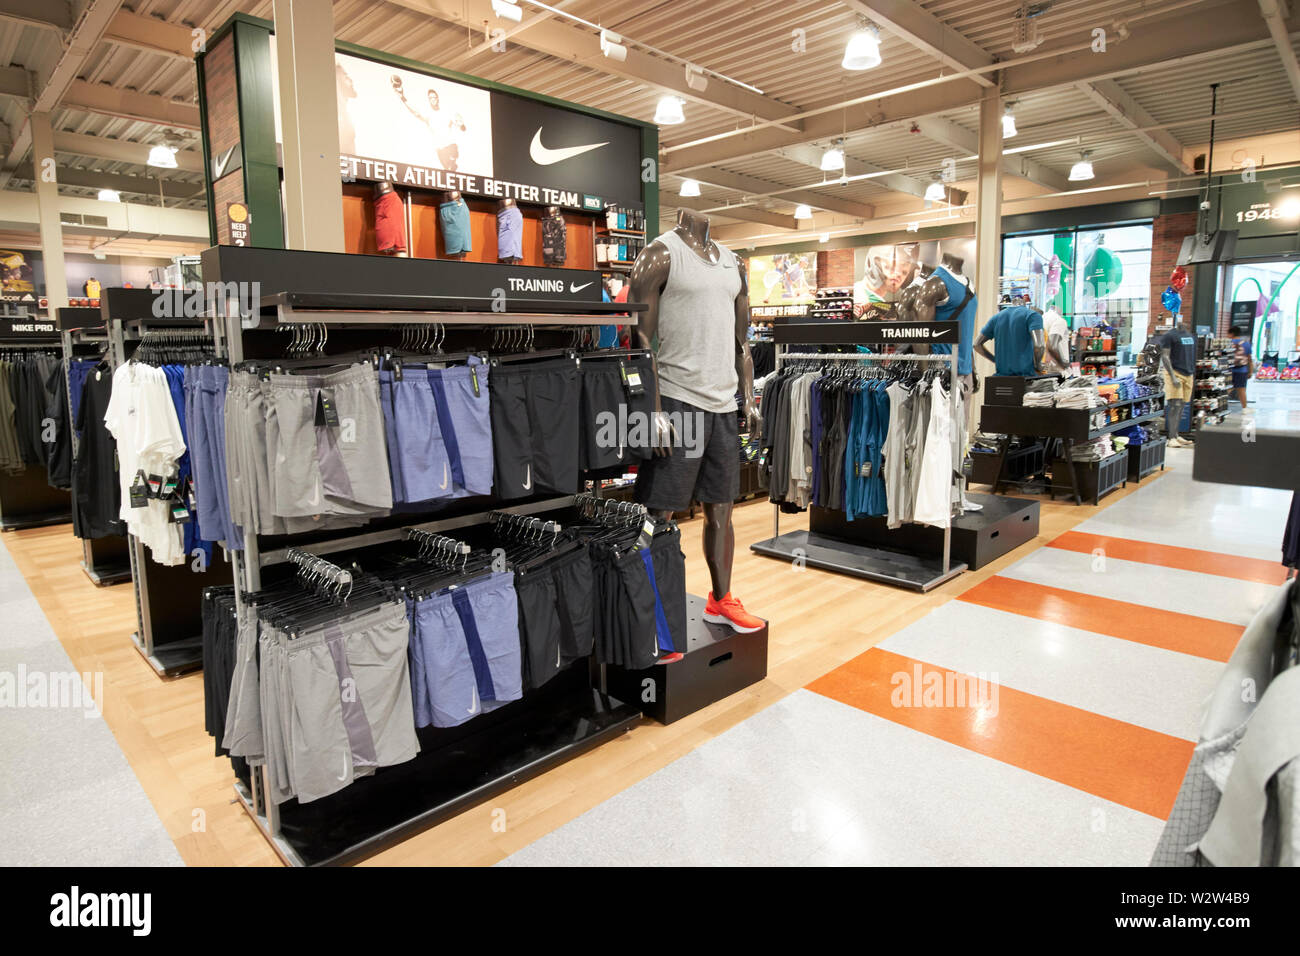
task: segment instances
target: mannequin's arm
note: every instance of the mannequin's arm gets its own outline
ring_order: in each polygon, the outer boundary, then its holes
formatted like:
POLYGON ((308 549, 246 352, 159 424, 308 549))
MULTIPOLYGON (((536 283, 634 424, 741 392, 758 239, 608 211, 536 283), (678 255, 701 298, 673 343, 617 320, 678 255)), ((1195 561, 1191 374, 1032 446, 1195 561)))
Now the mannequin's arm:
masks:
POLYGON ((1171 379, 1175 379, 1176 373, 1172 365, 1170 348, 1162 348, 1160 352, 1160 361, 1162 369, 1169 375, 1171 379))
POLYGON ((1046 353, 1046 345, 1043 329, 1036 329, 1031 332, 1033 341, 1035 368, 1041 370, 1044 366, 1044 361, 1046 353))
POLYGON ((630 278, 629 301, 647 304, 647 310, 635 314, 637 323, 629 339, 638 347, 649 351, 654 374, 655 448, 657 454, 666 454, 672 435, 664 433, 657 364, 657 331, 661 293, 666 283, 670 266, 670 252, 661 242, 654 241, 644 248, 635 261, 630 278))
POLYGON ((984 346, 988 339, 985 335, 980 334, 973 345, 973 351, 991 362, 996 363, 995 356, 984 346))

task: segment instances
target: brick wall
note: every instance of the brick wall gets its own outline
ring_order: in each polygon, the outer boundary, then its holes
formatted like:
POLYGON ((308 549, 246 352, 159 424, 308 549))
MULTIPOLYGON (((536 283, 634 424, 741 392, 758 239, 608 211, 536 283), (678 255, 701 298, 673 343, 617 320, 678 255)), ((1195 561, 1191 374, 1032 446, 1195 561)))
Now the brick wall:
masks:
POLYGON ((821 251, 817 253, 817 284, 818 288, 849 287, 855 283, 854 264, 855 257, 853 248, 821 251))
MULTIPOLYGON (((1161 295, 1168 286, 1171 274, 1176 266, 1183 239, 1196 231, 1197 213, 1189 212, 1155 217, 1153 224, 1152 251, 1150 276, 1151 290, 1148 332, 1162 322, 1165 311, 1161 303, 1161 295)), ((1193 287, 1195 267, 1185 267, 1190 279, 1182 294, 1182 316, 1191 316, 1193 305, 1193 287)))
MULTIPOLYGON (((207 52, 204 58, 205 89, 209 140, 214 155, 222 155, 230 148, 239 149, 240 134, 234 34, 230 33, 207 52)), ((231 201, 245 202, 243 170, 239 168, 224 176, 214 184, 215 217, 217 229, 217 244, 230 244, 229 224, 226 218, 226 206, 231 201)), ((253 229, 257 229, 257 223, 250 223, 253 229)))

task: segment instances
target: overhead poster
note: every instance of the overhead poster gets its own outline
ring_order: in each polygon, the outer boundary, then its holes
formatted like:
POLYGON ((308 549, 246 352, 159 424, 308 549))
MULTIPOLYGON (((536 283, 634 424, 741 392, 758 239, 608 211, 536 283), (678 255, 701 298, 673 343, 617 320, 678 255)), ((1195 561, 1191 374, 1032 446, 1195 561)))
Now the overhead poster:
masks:
MULTIPOLYGON (((390 181, 400 186, 446 191, 457 190, 467 195, 589 210, 615 204, 641 208, 641 128, 497 91, 492 91, 336 51, 335 76, 340 145, 340 173, 345 181, 390 181)), ((277 142, 283 142, 275 47, 271 44, 277 142)))
POLYGON ((896 318, 895 304, 901 291, 915 280, 922 265, 937 266, 946 252, 963 260, 962 274, 974 276, 974 238, 921 241, 863 247, 855 250, 853 298, 855 315, 859 318, 889 320, 896 318))

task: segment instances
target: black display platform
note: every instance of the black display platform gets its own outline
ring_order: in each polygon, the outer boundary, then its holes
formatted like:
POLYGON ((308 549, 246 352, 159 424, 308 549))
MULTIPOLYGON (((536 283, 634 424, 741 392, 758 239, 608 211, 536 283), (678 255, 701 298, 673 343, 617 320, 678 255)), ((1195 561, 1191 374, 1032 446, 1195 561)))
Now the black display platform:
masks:
POLYGON ((941 558, 922 557, 902 551, 844 541, 811 531, 795 531, 754 543, 750 547, 754 552, 792 562, 798 559, 806 565, 924 592, 940 585, 965 570, 967 566, 960 562, 952 562, 947 573, 943 571, 941 558))
MULTIPOLYGON (((1040 504, 1037 500, 968 492, 967 499, 982 506, 982 510, 969 512, 952 521, 951 554, 953 562, 962 562, 971 570, 977 570, 1035 538, 1039 532, 1040 504)), ((818 535, 880 548, 889 548, 934 560, 934 567, 941 569, 943 530, 935 527, 909 523, 892 530, 888 529, 885 517, 861 517, 851 522, 846 520, 843 512, 813 507, 810 514, 810 530, 818 535)))
POLYGON ((1199 481, 1300 491, 1300 429, 1283 423, 1265 425, 1254 419, 1235 416, 1225 423, 1203 427, 1197 432, 1192 477, 1199 481))
MULTIPOLYGON (((279 806, 280 836, 271 840, 278 853, 291 865, 320 866, 350 864, 392 846, 626 732, 642 720, 639 710, 580 686, 590 680, 585 659, 561 671, 555 678, 523 699, 450 729, 426 728, 418 731, 422 753, 404 764, 383 768, 333 795, 303 805, 292 799, 279 806)), ((253 812, 246 793, 240 793, 245 807, 264 828, 265 820, 253 812)))
POLYGON ((48 482, 48 475, 45 466, 28 466, 18 473, 0 476, 0 530, 16 530, 71 522, 71 500, 69 491, 51 487, 48 482))
POLYGON ((765 678, 767 673, 768 628, 749 634, 739 634, 726 625, 712 624, 703 619, 706 599, 688 594, 688 617, 687 652, 681 661, 640 670, 630 670, 614 665, 607 666, 607 684, 611 693, 638 706, 644 714, 664 724, 670 724, 765 678))
POLYGON ((163 644, 155 644, 152 655, 146 648, 138 632, 132 632, 132 643, 160 677, 173 677, 202 668, 202 641, 201 636, 169 641, 163 644))
POLYGON ((99 587, 108 586, 130 580, 132 576, 128 546, 128 539, 122 535, 111 535, 100 538, 83 539, 83 558, 81 565, 88 578, 99 587))

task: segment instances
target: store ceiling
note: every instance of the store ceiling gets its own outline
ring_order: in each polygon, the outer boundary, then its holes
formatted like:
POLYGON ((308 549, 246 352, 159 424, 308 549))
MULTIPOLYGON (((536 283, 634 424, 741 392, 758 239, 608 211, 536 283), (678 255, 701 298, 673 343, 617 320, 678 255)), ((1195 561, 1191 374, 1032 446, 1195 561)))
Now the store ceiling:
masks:
MULTIPOLYGON (((334 5, 336 35, 345 40, 646 120, 666 90, 685 94, 685 124, 661 129, 664 220, 673 216, 682 175, 701 180, 703 196, 692 202, 728 221, 787 221, 798 201, 863 220, 879 209, 922 209, 921 193, 947 159, 955 160, 958 186, 973 181, 979 95, 995 74, 933 82, 964 68, 1010 61, 1002 76, 1020 131, 1005 147, 1039 145, 1003 165, 1022 192, 1060 192, 1081 148, 1091 152, 1099 183, 1123 181, 1125 175, 1174 175, 1208 139, 1209 83, 1220 82, 1218 140, 1229 141, 1282 133, 1300 138, 1300 100, 1256 0, 1043 0, 1030 6, 1039 44, 1027 56, 1015 50, 1020 3, 999 0, 764 0, 745 4, 714 0, 555 0, 554 7, 623 35, 632 52, 622 65, 601 57, 595 31, 528 4, 522 25, 492 18, 490 0, 339 0, 334 5), (881 66, 853 73, 839 67, 846 40, 865 14, 881 26, 881 66), (825 184, 816 163, 822 149, 842 135, 852 174, 878 173, 872 178, 825 184), (512 31, 505 53, 484 48, 483 20, 512 31), (715 72, 702 92, 685 86, 685 61, 715 72), (1070 53, 1091 43, 1093 28, 1108 30, 1109 51, 1070 53), (774 119, 788 122, 735 136, 734 132, 774 119), (819 108, 819 113, 791 126, 788 117, 819 108), (804 52, 793 52, 794 30, 803 30, 804 52), (1115 113, 1132 116, 1128 126, 1159 127, 1133 133, 1115 113), (730 84, 719 73, 761 91, 730 84)), ((107 9, 112 18, 52 107, 58 161, 70 170, 63 192, 93 197, 98 174, 133 201, 158 203, 160 187, 167 206, 203 207, 197 131, 191 128, 196 102, 194 72, 185 48, 191 27, 214 31, 236 11, 271 18, 270 0, 139 0, 133 8, 106 0, 0 0, 0 177, 9 189, 30 189, 30 151, 22 148, 28 89, 40 94, 58 64, 76 12, 107 9), (161 172, 144 166, 143 155, 169 129, 195 149, 185 169, 161 172)), ((1293 57, 1300 52, 1300 5, 1294 4, 1287 30, 1293 57)))

